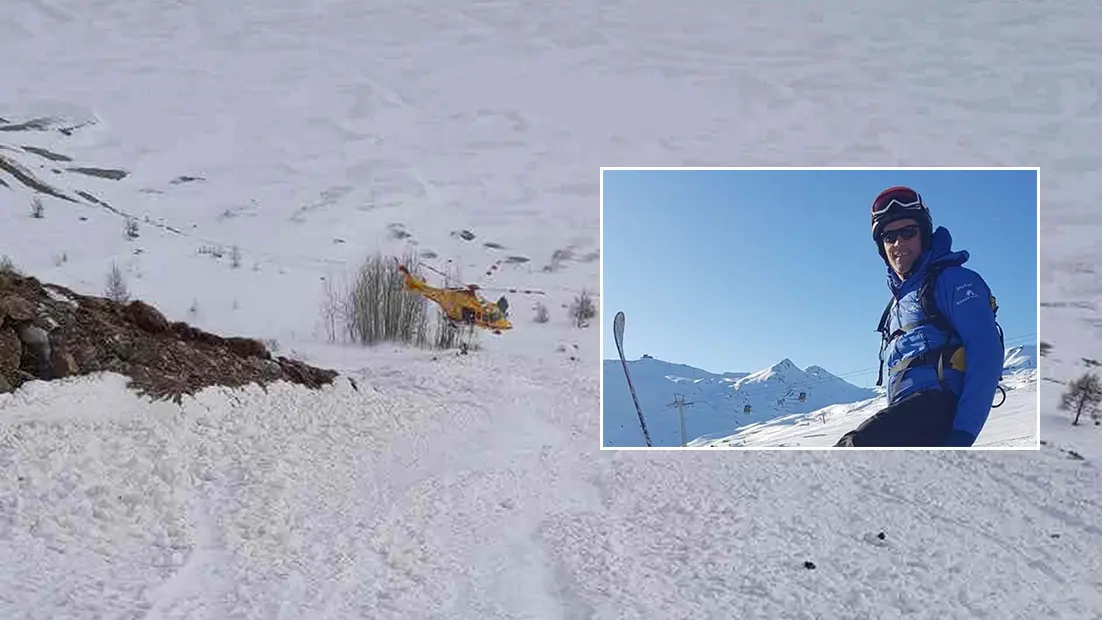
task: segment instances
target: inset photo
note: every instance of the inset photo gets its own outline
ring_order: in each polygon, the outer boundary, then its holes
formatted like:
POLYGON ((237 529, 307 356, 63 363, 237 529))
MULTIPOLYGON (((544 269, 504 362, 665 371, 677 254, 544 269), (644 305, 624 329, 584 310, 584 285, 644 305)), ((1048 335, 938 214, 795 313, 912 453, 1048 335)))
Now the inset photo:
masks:
POLYGON ((601 168, 602 265, 601 324, 602 351, 601 449, 665 448, 800 449, 1039 449, 1039 168, 638 168, 601 168))

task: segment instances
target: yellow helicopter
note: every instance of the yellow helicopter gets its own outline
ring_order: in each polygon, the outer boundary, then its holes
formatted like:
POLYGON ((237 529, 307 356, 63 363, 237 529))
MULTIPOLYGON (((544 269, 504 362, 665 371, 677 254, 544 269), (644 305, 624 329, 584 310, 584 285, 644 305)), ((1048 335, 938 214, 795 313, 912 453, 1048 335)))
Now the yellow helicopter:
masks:
POLYGON ((505 330, 512 329, 513 325, 506 317, 505 310, 495 303, 484 300, 476 294, 477 286, 471 285, 466 287, 442 288, 432 286, 420 278, 413 276, 405 265, 398 264, 397 268, 404 275, 404 288, 421 295, 437 304, 453 324, 467 324, 490 330, 499 335, 505 330))

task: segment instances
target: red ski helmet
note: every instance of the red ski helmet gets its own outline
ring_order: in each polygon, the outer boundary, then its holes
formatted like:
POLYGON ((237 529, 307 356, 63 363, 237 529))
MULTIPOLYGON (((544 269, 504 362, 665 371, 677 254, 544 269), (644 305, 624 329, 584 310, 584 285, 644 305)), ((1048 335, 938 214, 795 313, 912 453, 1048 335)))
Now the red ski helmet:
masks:
POLYGON ((894 186, 880 192, 873 201, 871 207, 871 225, 873 239, 882 258, 887 262, 886 252, 880 239, 884 228, 889 223, 903 219, 914 219, 919 226, 923 249, 928 248, 933 230, 932 218, 928 208, 917 191, 905 186, 894 186))

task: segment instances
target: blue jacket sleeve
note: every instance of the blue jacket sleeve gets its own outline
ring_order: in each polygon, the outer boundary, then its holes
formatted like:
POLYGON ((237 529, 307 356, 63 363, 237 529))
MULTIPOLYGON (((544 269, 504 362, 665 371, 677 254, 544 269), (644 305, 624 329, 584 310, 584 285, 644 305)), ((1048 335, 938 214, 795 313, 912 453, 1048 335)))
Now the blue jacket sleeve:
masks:
POLYGON ((1003 369, 1004 353, 990 303, 990 289, 978 273, 966 268, 948 268, 938 280, 935 293, 938 304, 963 341, 966 359, 966 369, 953 427, 953 436, 948 443, 954 446, 971 446, 986 422, 1003 369))

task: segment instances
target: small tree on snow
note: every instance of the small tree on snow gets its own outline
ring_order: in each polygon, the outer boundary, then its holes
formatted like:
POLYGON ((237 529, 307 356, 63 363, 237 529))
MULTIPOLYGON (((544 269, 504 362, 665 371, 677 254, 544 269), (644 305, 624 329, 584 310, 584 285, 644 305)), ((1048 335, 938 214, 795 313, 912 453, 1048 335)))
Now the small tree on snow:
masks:
POLYGON ((597 312, 596 306, 592 298, 588 292, 583 290, 580 295, 576 297, 569 309, 570 314, 573 324, 578 327, 582 327, 586 325, 588 320, 596 316, 597 312))
POLYGON ((1095 374, 1086 373, 1068 385, 1068 389, 1062 396, 1061 409, 1076 412, 1072 425, 1078 425, 1082 413, 1087 412, 1093 416, 1097 415, 1100 403, 1102 403, 1102 383, 1095 374))
POLYGON ((541 303, 537 303, 535 307, 535 316, 534 321, 537 323, 546 323, 550 320, 550 315, 548 309, 545 304, 541 303))
POLYGON ((121 271, 116 264, 112 264, 107 276, 105 292, 105 296, 109 299, 116 302, 123 303, 129 301, 129 293, 123 276, 121 271))

